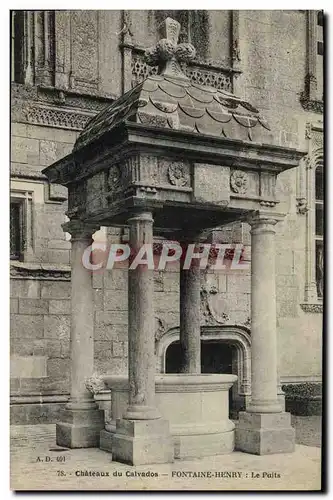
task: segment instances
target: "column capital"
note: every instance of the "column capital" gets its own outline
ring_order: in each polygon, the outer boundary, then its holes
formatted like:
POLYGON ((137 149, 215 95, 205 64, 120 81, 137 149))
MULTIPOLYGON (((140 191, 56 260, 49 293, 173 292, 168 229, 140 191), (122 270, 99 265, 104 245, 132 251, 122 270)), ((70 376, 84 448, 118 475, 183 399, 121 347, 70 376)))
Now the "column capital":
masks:
POLYGON ((129 218, 128 217, 127 223, 130 224, 134 222, 148 222, 153 223, 154 221, 153 216, 151 211, 143 209, 142 211, 133 212, 129 218))
POLYGON ((251 226, 252 230, 256 229, 264 231, 274 231, 275 233, 274 227, 277 223, 283 220, 285 216, 285 214, 274 212, 265 212, 259 211, 252 214, 247 218, 246 222, 251 226))
POLYGON ((70 233, 72 237, 72 241, 75 239, 91 239, 93 234, 101 227, 97 224, 87 223, 77 219, 71 219, 71 220, 61 225, 64 231, 70 233))

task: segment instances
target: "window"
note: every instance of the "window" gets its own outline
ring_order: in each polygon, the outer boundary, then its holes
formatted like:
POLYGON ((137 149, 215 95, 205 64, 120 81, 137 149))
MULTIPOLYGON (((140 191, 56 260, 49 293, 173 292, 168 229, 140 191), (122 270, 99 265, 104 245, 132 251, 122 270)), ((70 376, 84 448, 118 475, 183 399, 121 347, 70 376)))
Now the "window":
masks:
POLYGON ((304 302, 300 305, 304 311, 313 313, 322 312, 323 306, 324 261, 323 257, 324 251, 323 241, 324 223, 324 167, 323 144, 323 121, 317 121, 306 124, 306 137, 308 141, 308 155, 300 164, 298 171, 297 193, 298 211, 300 217, 305 216, 304 224, 305 234, 305 263, 304 302))
POLYGON ((323 174, 323 170, 321 165, 317 167, 315 175, 315 252, 316 272, 316 276, 317 294, 318 298, 323 298, 323 283, 324 279, 323 258, 323 206, 324 198, 323 193, 324 189, 323 174))
POLYGON ((11 191, 10 208, 10 260, 29 260, 33 255, 32 212, 33 193, 28 191, 11 191))
POLYGON ((55 54, 55 11, 47 11, 17 10, 11 12, 11 79, 14 83, 45 85, 49 86, 54 84, 55 54))
POLYGON ((307 59, 304 92, 301 93, 301 103, 304 108, 308 110, 320 113, 323 113, 323 99, 324 83, 323 79, 324 71, 323 69, 324 65, 324 16, 323 11, 309 10, 307 13, 307 59))
POLYGON ((10 205, 10 260, 20 260, 23 248, 23 231, 22 233, 23 225, 23 207, 22 203, 18 200, 11 200, 10 205))
POLYGON ((11 14, 11 80, 17 83, 24 83, 24 11, 12 11, 11 14))
POLYGON ((323 100, 323 68, 324 46, 324 39, 323 35, 324 19, 323 12, 319 11, 317 14, 317 24, 316 28, 317 40, 316 72, 317 84, 317 96, 316 96, 318 100, 323 100))

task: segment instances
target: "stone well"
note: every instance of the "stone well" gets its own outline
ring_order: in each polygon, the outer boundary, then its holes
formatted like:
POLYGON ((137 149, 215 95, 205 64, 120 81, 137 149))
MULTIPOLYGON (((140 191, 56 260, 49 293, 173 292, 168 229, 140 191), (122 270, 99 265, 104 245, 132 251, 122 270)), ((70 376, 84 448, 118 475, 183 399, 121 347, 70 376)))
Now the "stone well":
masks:
MULTIPOLYGON (((233 452, 234 447, 234 424, 229 418, 229 390, 237 379, 236 375, 222 374, 203 374, 199 375, 181 374, 163 374, 155 376, 155 383, 156 405, 163 419, 168 420, 170 425, 170 432, 173 441, 175 458, 195 458, 233 452)), ((106 424, 105 430, 101 431, 100 448, 112 452, 112 437, 116 430, 116 419, 122 418, 128 406, 129 388, 127 376, 103 376, 106 385, 111 391, 111 413, 113 421, 106 424)))

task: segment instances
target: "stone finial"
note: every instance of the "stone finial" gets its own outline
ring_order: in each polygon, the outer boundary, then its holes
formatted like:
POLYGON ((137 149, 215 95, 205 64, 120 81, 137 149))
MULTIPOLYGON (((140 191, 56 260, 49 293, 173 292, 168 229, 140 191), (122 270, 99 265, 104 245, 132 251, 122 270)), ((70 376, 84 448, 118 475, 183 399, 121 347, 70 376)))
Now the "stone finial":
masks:
POLYGON ((187 63, 195 58, 196 54, 196 51, 193 45, 189 43, 184 43, 178 44, 178 39, 180 31, 180 24, 175 20, 168 17, 165 20, 163 24, 165 37, 160 40, 155 47, 150 48, 145 51, 145 59, 147 63, 152 66, 158 65, 159 69, 159 74, 169 76, 187 78, 181 68, 179 63, 183 62, 187 63))

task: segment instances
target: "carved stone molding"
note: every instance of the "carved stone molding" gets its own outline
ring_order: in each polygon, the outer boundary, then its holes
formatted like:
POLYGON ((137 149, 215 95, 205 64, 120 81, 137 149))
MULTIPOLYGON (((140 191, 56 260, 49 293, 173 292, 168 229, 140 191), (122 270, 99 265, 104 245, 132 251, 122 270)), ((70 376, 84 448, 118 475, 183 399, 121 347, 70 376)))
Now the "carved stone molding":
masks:
POLYGON ((266 207, 275 207, 278 203, 277 201, 267 200, 262 200, 259 202, 261 206, 266 207))
MULTIPOLYGON (((219 68, 216 63, 207 61, 203 62, 197 61, 181 67, 185 74, 191 81, 200 85, 208 85, 220 90, 232 91, 232 75, 233 73, 231 69, 219 68)), ((132 54, 132 88, 149 76, 158 74, 158 66, 149 66, 145 61, 143 55, 143 50, 139 49, 139 54, 138 49, 133 47, 132 54)))
POLYGON ((324 110, 324 103, 323 101, 311 100, 309 98, 305 93, 302 93, 302 96, 300 100, 301 103, 303 108, 307 111, 323 114, 324 110))
POLYGON ((98 96, 70 91, 66 91, 52 87, 40 87, 42 86, 29 87, 21 84, 11 83, 11 118, 13 122, 24 122, 38 125, 77 130, 82 130, 90 119, 96 114, 114 101, 115 96, 98 96))
POLYGON ((313 150, 317 150, 319 149, 323 150, 323 145, 324 147, 323 141, 324 137, 323 136, 323 132, 322 130, 318 130, 312 129, 311 136, 311 142, 312 148, 313 150))
POLYGON ((42 264, 36 263, 12 262, 10 266, 10 277, 13 278, 51 280, 70 281, 71 271, 70 266, 66 265, 42 264))
POLYGON ((304 312, 311 313, 322 313, 323 311, 323 304, 321 303, 304 303, 300 304, 304 312))
POLYGON ((241 194, 245 194, 247 190, 248 186, 248 174, 245 172, 240 170, 236 170, 231 173, 230 180, 230 185, 233 192, 241 194))
POLYGON ((301 215, 305 215, 308 211, 309 209, 307 204, 307 200, 304 198, 300 198, 296 200, 297 206, 296 204, 297 210, 297 212, 301 215))
POLYGON ((232 89, 232 78, 229 72, 227 73, 222 73, 217 71, 201 69, 201 68, 193 66, 188 66, 185 71, 186 76, 188 76, 192 82, 196 83, 200 85, 207 85, 215 88, 219 90, 225 90, 231 93, 232 89))
POLYGON ((122 175, 122 172, 119 165, 117 164, 116 164, 111 167, 110 166, 108 177, 108 186, 111 192, 112 191, 119 185, 122 175))
POLYGON ((59 109, 36 106, 31 106, 26 111, 26 119, 28 123, 59 128, 78 130, 82 130, 94 114, 87 114, 79 113, 67 110, 66 111, 59 109))
POLYGON ((166 322, 161 318, 157 316, 155 316, 155 340, 156 342, 159 341, 164 334, 168 329, 166 322))

